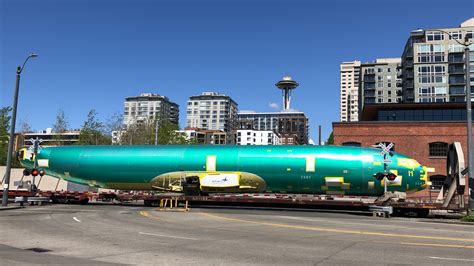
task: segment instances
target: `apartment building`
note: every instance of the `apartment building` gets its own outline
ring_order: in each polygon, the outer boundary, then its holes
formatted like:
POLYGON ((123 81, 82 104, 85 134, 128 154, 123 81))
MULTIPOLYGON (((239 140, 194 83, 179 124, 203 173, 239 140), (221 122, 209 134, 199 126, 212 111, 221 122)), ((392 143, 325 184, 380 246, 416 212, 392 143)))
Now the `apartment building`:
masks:
POLYGON ((371 63, 363 63, 360 67, 359 90, 359 115, 362 111, 364 105, 380 103, 394 103, 401 102, 402 96, 400 67, 401 63, 401 58, 384 58, 378 59, 371 63))
POLYGON ((172 123, 178 125, 179 121, 179 105, 169 100, 168 97, 162 96, 158 94, 146 93, 142 93, 138 96, 130 97, 125 98, 124 107, 123 124, 127 127, 136 123, 142 123, 151 119, 158 118, 162 122, 167 121, 172 123))
POLYGON ((200 95, 190 97, 187 103, 186 128, 195 128, 211 130, 219 130, 230 133, 237 128, 237 121, 238 117, 237 112, 238 108, 238 104, 229 96, 215 92, 204 92, 200 95))
MULTIPOLYGON (((465 88, 466 84, 465 75, 465 67, 464 46, 460 45, 457 41, 463 42, 467 40, 473 42, 474 22, 474 17, 462 23, 457 28, 421 29, 412 31, 406 43, 402 56, 403 102, 408 103, 455 102, 465 102, 465 88)), ((471 45, 470 60, 471 72, 470 77, 471 89, 474 79, 474 45, 471 45)))
POLYGON ((343 62, 340 66, 340 122, 358 121, 359 103, 359 81, 361 62, 359 61, 353 61, 349 62, 343 62))

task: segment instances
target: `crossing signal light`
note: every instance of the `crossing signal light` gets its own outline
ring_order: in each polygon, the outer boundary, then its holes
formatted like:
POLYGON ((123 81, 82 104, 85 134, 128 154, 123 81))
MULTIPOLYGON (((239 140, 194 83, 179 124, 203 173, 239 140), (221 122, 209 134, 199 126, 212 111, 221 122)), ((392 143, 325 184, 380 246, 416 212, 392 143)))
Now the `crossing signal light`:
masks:
POLYGON ((397 175, 393 173, 389 172, 391 173, 384 173, 378 172, 380 173, 377 173, 373 175, 376 179, 380 181, 384 179, 385 177, 390 181, 394 181, 396 179, 397 175))
POLYGON ((23 171, 23 175, 25 176, 29 176, 30 175, 30 171, 28 169, 24 169, 23 171))
POLYGON ((44 176, 45 172, 43 169, 40 169, 39 172, 39 174, 41 177, 44 176))
POLYGON ((39 175, 39 170, 37 169, 32 169, 31 171, 31 175, 35 177, 39 175))
POLYGON ((387 179, 391 181, 395 180, 397 176, 393 173, 389 173, 387 176, 387 179))

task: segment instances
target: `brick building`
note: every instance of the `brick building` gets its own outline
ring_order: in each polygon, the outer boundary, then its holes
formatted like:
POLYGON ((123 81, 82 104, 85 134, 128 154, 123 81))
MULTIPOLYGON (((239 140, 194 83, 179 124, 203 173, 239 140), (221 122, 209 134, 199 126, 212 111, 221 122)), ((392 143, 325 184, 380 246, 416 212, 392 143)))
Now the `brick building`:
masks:
POLYGON ((435 190, 440 188, 446 176, 447 150, 449 144, 456 142, 461 142, 467 165, 467 132, 464 105, 455 103, 446 103, 444 104, 390 104, 366 106, 361 117, 364 121, 344 123, 338 122, 333 123, 334 144, 339 145, 368 147, 381 142, 391 142, 395 144, 394 148, 395 152, 404 154, 416 160, 422 165, 435 168, 435 172, 428 174, 435 190))

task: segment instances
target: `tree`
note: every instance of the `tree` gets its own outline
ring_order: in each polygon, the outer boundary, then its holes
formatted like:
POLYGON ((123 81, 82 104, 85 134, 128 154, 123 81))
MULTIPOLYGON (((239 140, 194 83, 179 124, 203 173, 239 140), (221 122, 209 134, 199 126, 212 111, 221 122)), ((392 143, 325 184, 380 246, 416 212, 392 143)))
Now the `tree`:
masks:
POLYGON ((53 138, 54 138, 54 145, 58 145, 57 146, 61 145, 62 134, 68 131, 69 129, 69 124, 63 110, 59 110, 57 116, 56 115, 56 120, 53 126, 53 132, 56 133, 53 138))
POLYGON ((20 129, 22 134, 28 133, 32 132, 32 129, 27 117, 26 117, 21 121, 20 125, 20 129))
POLYGON ((164 121, 158 118, 154 118, 144 121, 140 122, 136 122, 130 125, 126 129, 122 131, 121 140, 121 144, 130 145, 155 145, 155 140, 156 128, 158 125, 158 132, 157 143, 161 145, 176 144, 190 144, 193 142, 186 139, 186 137, 176 132, 179 128, 178 125, 166 120, 164 121))
POLYGON ((334 145, 334 138, 333 133, 332 131, 329 137, 326 142, 326 145, 334 145))
POLYGON ((118 142, 116 143, 112 143, 112 145, 115 144, 121 144, 120 141, 121 136, 123 133, 123 116, 121 113, 117 112, 112 115, 112 116, 108 118, 105 125, 106 133, 111 139, 114 132, 117 132, 118 136, 118 142))
POLYGON ((12 109, 10 108, 12 107, 3 107, 1 108, 0 109, 0 165, 5 166, 7 161, 8 147, 9 138, 10 122, 11 118, 10 113, 12 109))
POLYGON ((79 145, 111 145, 111 139, 105 133, 105 131, 103 123, 99 121, 96 117, 98 113, 93 109, 89 111, 87 116, 87 120, 85 121, 83 126, 81 129, 78 142, 79 145))

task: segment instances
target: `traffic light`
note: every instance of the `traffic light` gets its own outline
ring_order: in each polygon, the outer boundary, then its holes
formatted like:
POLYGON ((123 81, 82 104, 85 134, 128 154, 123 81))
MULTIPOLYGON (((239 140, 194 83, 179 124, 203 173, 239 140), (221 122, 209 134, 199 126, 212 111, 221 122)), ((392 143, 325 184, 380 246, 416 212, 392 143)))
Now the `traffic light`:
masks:
POLYGON ((38 176, 40 171, 37 169, 32 169, 31 171, 31 175, 34 177, 38 176))

